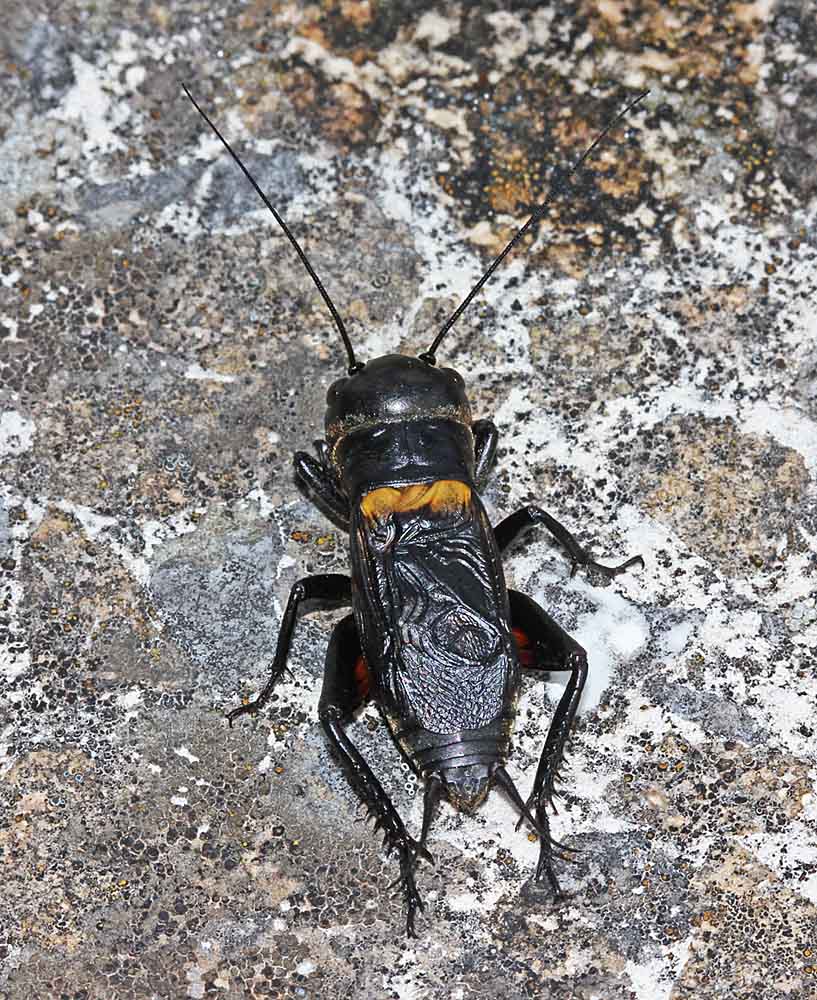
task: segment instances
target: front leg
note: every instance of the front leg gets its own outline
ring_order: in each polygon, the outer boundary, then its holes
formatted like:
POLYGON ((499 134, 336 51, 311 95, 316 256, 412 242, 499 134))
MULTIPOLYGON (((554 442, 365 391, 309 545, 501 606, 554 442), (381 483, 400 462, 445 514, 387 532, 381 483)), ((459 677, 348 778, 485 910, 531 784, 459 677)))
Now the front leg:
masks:
POLYGON ((608 577, 613 577, 635 564, 645 565, 641 555, 634 556, 617 566, 610 567, 596 562, 569 531, 547 512, 536 506, 528 506, 506 517, 494 530, 499 550, 503 552, 526 530, 536 525, 544 525, 566 550, 572 561, 571 577, 579 566, 586 566, 599 572, 608 577))
POLYGON ((294 458, 294 472, 297 481, 318 506, 336 523, 345 530, 349 529, 350 510, 348 501, 338 487, 332 474, 328 448, 324 440, 313 442, 318 456, 318 461, 306 452, 296 452, 294 458))
POLYGON ((338 574, 323 574, 301 579, 292 587, 283 617, 269 679, 264 688, 256 699, 229 712, 227 718, 231 726, 235 718, 246 713, 254 714, 269 700, 274 688, 286 669, 286 663, 297 619, 304 613, 319 610, 327 610, 351 605, 351 582, 348 577, 338 574))
POLYGON ((408 834, 403 821, 364 758, 346 734, 344 724, 354 710, 368 696, 369 678, 353 616, 341 620, 333 631, 327 652, 323 687, 319 704, 319 717, 328 738, 345 769, 352 787, 375 820, 375 828, 384 830, 384 844, 390 850, 397 850, 400 866, 399 881, 402 885, 407 911, 407 934, 415 937, 414 922, 417 910, 424 908, 415 883, 414 870, 420 857, 432 862, 432 857, 424 846, 433 805, 429 800, 436 797, 427 795, 422 837, 419 843, 408 834))

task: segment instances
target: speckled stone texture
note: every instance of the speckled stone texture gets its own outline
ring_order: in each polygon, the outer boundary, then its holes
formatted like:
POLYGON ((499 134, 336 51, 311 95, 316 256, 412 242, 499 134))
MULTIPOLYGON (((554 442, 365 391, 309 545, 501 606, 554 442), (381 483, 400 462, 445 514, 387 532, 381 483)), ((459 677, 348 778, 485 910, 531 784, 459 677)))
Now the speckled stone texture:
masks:
MULTIPOLYGON (((2 572, 0 676, 0 995, 6 1000, 226 997, 392 1000, 805 1000, 817 992, 817 667, 817 7, 813 0, 441 4, 382 2, 4 2, 0 30, 0 568, 2 572), (366 824, 315 720, 325 648, 336 614, 314 614, 298 626, 288 677, 263 715, 228 728, 223 715, 263 685, 289 587, 304 573, 346 571, 347 540, 293 485, 291 454, 322 434, 324 392, 345 364, 328 312, 269 215, 180 92, 184 80, 215 117, 300 238, 348 324, 361 357, 421 350, 547 188, 640 88, 652 92, 548 211, 534 239, 506 262, 445 343, 439 358, 465 375, 476 416, 494 416, 503 438, 485 502, 493 520, 538 501, 609 561, 642 552, 647 566, 609 582, 570 570, 562 551, 535 532, 507 558, 509 582, 537 599, 589 649, 591 676, 572 743, 554 833, 583 852, 560 869, 569 898, 558 904, 533 880, 538 844, 497 791, 474 816, 441 809, 417 880, 427 908, 407 941, 395 863, 366 824)), ((350 729, 415 833, 420 828, 421 790, 371 706, 350 729)), ((564 677, 525 682, 509 771, 527 793, 564 677)))

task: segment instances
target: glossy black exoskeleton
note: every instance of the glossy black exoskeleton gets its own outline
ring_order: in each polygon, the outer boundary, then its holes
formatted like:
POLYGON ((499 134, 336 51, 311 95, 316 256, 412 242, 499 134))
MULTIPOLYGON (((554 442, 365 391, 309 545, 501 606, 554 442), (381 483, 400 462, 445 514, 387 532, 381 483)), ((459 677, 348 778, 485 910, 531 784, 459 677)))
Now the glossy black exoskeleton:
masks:
MULTIPOLYGON (((443 337, 507 254, 542 214, 546 200, 502 252, 438 334, 428 351, 417 357, 389 355, 359 364, 339 315, 294 237, 243 165, 186 90, 188 96, 225 145, 283 229, 329 307, 349 356, 348 375, 333 383, 328 392, 324 439, 316 442, 316 457, 300 451, 295 455, 295 477, 329 515, 350 532, 351 576, 323 575, 300 579, 289 594, 268 682, 256 700, 231 711, 229 720, 262 707, 283 675, 297 617, 312 610, 351 605, 352 613, 339 621, 330 637, 319 709, 321 722, 355 789, 400 860, 400 879, 406 900, 408 933, 413 934, 416 911, 423 906, 414 881, 418 858, 432 859, 425 846, 436 805, 443 794, 458 807, 470 811, 482 802, 493 784, 501 787, 541 839, 536 879, 547 878, 557 896, 560 892, 552 858, 567 849, 550 838, 548 810, 588 670, 586 652, 530 597, 506 588, 501 560, 503 552, 528 528, 542 524, 564 546, 575 568, 584 565, 611 576, 642 560, 638 555, 615 567, 601 566, 548 512, 530 505, 491 527, 478 491, 493 464, 499 435, 491 420, 473 420, 463 379, 455 370, 436 367, 436 351, 443 337), (390 799, 344 729, 351 713, 369 696, 378 704, 398 745, 425 782, 424 816, 419 840, 411 837, 390 799), (505 769, 522 670, 569 672, 567 686, 554 715, 527 804, 521 798, 505 769)), ((602 133, 572 170, 576 170, 612 126, 644 97, 643 93, 602 133)))

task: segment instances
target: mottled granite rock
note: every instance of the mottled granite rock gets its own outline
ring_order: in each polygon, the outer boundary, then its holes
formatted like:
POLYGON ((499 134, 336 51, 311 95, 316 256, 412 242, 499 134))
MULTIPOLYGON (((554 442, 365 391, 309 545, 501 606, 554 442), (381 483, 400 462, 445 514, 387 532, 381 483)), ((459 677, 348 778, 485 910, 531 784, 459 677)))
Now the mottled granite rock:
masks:
MULTIPOLYGON (((251 3, 67 3, 6 3, 0 33, 0 572, 0 802, 0 995, 10 1000, 221 997, 622 1000, 803 1000, 817 992, 817 668, 817 9, 814 2, 529 4, 251 3), (294 488, 290 456, 322 433, 324 390, 344 365, 330 317, 274 223, 180 92, 184 80, 211 111, 302 241, 365 357, 422 349, 548 186, 635 91, 652 92, 548 211, 535 239, 506 263, 453 332, 441 355, 468 379, 476 414, 496 418, 503 440, 486 501, 494 518, 538 500, 609 559, 642 551, 647 567, 610 582, 575 576, 549 539, 533 535, 508 558, 509 580, 541 601, 590 651, 591 676, 570 753, 556 835, 584 852, 562 872, 571 897, 559 904, 531 880, 538 849, 498 792, 473 816, 442 807, 418 881, 427 906, 415 941, 406 940, 394 860, 383 856, 315 722, 331 614, 305 618, 296 635, 288 679, 263 717, 228 728, 223 713, 263 685, 288 589, 301 574, 346 569, 346 538, 294 488)), ((369 706, 352 731, 414 830, 420 825, 420 789, 369 706)), ((509 771, 527 791, 563 681, 525 684, 509 771)))

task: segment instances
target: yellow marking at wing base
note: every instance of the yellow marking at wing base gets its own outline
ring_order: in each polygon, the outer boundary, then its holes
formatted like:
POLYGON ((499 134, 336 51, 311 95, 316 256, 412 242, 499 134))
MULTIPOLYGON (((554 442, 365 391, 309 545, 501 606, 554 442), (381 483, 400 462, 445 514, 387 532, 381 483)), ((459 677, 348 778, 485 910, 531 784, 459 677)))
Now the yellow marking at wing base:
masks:
POLYGON ((394 513, 410 511, 429 506, 434 513, 449 512, 466 507, 470 503, 471 491, 469 486, 459 481, 451 480, 441 480, 436 482, 413 484, 399 488, 383 487, 367 493, 361 501, 361 511, 368 520, 383 520, 394 513))

